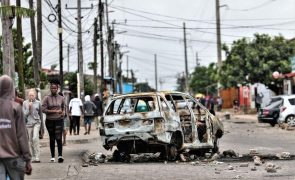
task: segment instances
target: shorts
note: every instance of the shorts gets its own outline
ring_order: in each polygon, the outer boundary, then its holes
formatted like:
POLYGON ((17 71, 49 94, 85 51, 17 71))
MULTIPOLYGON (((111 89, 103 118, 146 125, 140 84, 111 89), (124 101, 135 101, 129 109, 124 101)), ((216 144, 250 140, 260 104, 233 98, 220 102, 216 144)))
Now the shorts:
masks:
POLYGON ((93 117, 85 116, 84 119, 84 123, 85 125, 88 124, 90 125, 92 121, 93 117))

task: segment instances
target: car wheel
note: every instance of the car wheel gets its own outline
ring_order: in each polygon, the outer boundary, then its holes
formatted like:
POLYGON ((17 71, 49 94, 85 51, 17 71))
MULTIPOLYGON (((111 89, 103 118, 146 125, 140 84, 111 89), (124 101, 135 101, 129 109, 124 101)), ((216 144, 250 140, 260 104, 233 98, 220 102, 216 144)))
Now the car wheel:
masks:
POLYGON ((293 126, 295 123, 295 116, 293 115, 289 115, 286 119, 286 123, 289 125, 293 126))
POLYGON ((171 144, 169 146, 168 144, 167 151, 168 160, 171 161, 175 161, 177 159, 178 155, 178 150, 176 146, 177 145, 171 144))

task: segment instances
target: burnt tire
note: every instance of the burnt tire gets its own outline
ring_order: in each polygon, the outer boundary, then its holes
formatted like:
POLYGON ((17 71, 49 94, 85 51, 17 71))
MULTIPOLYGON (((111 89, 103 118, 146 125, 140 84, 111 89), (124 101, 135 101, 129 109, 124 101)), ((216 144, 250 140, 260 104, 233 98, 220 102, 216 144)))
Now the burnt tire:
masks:
POLYGON ((176 161, 178 157, 178 150, 176 146, 177 145, 171 144, 170 143, 167 147, 167 155, 168 161, 176 161))

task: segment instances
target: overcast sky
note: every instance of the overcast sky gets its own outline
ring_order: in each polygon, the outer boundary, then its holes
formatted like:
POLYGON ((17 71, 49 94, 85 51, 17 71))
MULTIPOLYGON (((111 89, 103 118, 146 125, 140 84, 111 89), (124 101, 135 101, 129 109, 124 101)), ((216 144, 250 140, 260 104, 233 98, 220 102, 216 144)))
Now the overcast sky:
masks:
MULTIPOLYGON (((122 45, 121 52, 128 51, 130 52, 123 57, 123 70, 127 70, 126 55, 129 55, 129 68, 133 70, 139 82, 143 82, 147 81, 153 87, 155 87, 154 67, 154 54, 157 54, 158 64, 158 76, 160 83, 158 85, 159 90, 173 90, 176 86, 176 77, 185 71, 184 65, 183 22, 186 23, 187 31, 188 63, 190 72, 192 72, 196 65, 196 53, 198 53, 201 65, 206 66, 212 62, 217 62, 215 14, 215 0, 108 0, 109 6, 109 23, 114 21, 115 35, 115 40, 122 45)), ((273 36, 281 34, 287 38, 295 38, 295 0, 220 0, 220 6, 222 43, 230 44, 235 40, 244 37, 251 39, 254 33, 266 33, 273 36)), ((67 43, 74 47, 70 52, 70 71, 77 71, 77 30, 75 17, 77 16, 77 10, 64 9, 66 4, 70 7, 77 7, 77 0, 62 0, 62 8, 64 32, 64 69, 67 70, 67 43)), ((58 64, 59 58, 57 26, 57 21, 51 22, 47 21, 47 16, 53 12, 49 5, 43 0, 43 61, 42 66, 47 69, 53 64, 58 64)), ((98 0, 82 0, 82 7, 89 7, 93 4, 93 9, 82 10, 83 52, 85 64, 93 61, 93 21, 97 14, 98 6, 97 8, 98 0)), ((29 19, 23 20, 23 33, 27 42, 30 41, 30 28, 29 19)), ((28 0, 22 0, 22 5, 28 8, 28 0)), ((57 3, 57 0, 50 0, 54 7, 57 3)), ((93 72, 85 69, 88 74, 93 72)))

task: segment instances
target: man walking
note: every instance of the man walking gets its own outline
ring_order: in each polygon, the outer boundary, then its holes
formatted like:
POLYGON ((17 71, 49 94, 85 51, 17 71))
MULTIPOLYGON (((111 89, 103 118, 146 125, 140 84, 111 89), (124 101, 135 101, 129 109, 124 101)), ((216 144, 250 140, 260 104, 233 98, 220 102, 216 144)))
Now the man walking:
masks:
POLYGON ((22 108, 18 103, 14 102, 15 94, 13 83, 12 79, 6 75, 0 76, 0 138, 1 136, 0 145, 0 179, 6 179, 7 173, 10 179, 17 179, 24 180, 24 173, 30 175, 32 170, 31 163, 31 157, 27 133, 22 108))
POLYGON ((93 101, 96 107, 96 109, 94 113, 94 117, 96 128, 97 130, 99 127, 100 116, 102 116, 103 110, 103 104, 98 94, 95 94, 94 101, 93 101))
MULTIPOLYGON (((76 97, 72 99, 71 100, 69 104, 69 113, 73 122, 73 127, 74 135, 79 135, 80 127, 80 119, 83 114, 83 105, 82 100, 76 97)), ((70 127, 70 135, 72 134, 72 130, 70 127)))

